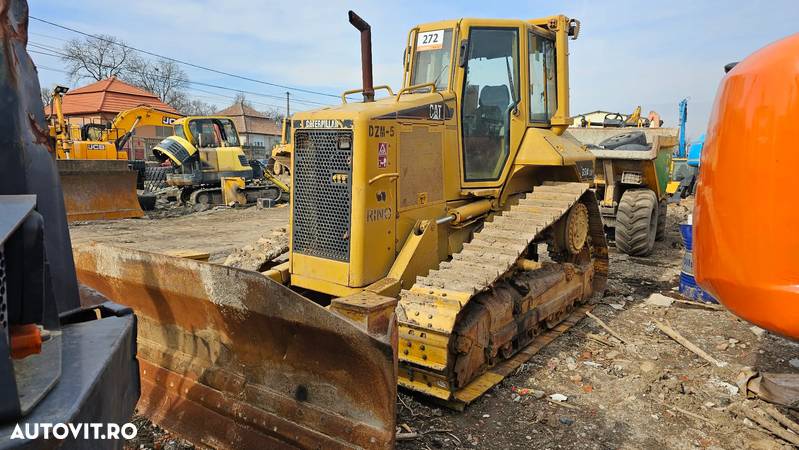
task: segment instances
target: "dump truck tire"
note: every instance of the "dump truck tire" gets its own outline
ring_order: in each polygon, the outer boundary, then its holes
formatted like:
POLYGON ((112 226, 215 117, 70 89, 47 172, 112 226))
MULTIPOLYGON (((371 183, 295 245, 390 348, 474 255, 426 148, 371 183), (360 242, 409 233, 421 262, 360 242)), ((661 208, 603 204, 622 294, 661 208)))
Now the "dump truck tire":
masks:
POLYGON ((627 191, 622 195, 619 205, 616 218, 616 226, 615 235, 617 248, 624 253, 633 256, 645 256, 652 252, 657 232, 658 220, 658 203, 654 192, 648 189, 632 189, 627 191))
POLYGON ((615 135, 600 142, 599 145, 607 149, 614 149, 620 146, 630 144, 647 145, 645 133, 641 131, 633 131, 631 132, 623 133, 615 135))
POLYGON ((660 241, 664 240, 666 236, 667 206, 667 202, 664 200, 659 203, 658 212, 658 217, 656 237, 656 241, 660 241))

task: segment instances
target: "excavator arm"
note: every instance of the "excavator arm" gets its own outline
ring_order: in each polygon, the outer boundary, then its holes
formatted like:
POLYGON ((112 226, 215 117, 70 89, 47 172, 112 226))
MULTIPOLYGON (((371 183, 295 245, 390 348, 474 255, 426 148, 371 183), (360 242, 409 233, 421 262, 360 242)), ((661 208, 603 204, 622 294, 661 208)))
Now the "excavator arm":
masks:
POLYGON ((124 134, 115 140, 116 148, 122 148, 130 138, 137 127, 142 126, 170 126, 178 119, 182 117, 181 115, 174 113, 154 108, 145 105, 141 105, 119 113, 112 122, 110 130, 104 134, 102 140, 111 142, 109 132, 112 130, 124 130, 124 134))

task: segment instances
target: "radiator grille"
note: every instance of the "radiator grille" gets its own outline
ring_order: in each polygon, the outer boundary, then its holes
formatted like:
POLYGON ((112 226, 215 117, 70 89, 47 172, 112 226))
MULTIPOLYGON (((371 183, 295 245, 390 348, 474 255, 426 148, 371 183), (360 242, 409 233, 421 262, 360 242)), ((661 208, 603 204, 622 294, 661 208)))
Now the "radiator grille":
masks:
POLYGON ((339 140, 346 139, 352 143, 352 132, 348 130, 297 130, 295 136, 293 180, 293 221, 292 250, 298 253, 346 262, 349 261, 351 195, 352 145, 347 149, 339 149, 339 140))

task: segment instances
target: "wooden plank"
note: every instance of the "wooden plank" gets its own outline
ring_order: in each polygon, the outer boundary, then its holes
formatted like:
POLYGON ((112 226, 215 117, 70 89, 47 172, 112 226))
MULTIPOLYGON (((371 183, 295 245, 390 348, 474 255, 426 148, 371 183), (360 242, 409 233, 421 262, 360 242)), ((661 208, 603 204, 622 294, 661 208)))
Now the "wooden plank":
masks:
POLYGON ((164 255, 195 260, 202 261, 208 261, 210 257, 210 253, 201 250, 191 249, 172 249, 160 252, 164 255))

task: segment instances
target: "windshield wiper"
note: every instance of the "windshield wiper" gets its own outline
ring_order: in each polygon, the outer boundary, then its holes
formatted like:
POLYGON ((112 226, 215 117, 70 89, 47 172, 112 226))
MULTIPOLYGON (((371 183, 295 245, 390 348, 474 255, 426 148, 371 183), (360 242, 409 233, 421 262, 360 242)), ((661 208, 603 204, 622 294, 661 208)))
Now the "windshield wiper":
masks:
POLYGON ((437 89, 439 79, 444 72, 449 66, 449 64, 446 64, 442 69, 435 79, 434 79, 433 83, 436 87, 437 89))

